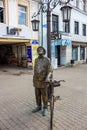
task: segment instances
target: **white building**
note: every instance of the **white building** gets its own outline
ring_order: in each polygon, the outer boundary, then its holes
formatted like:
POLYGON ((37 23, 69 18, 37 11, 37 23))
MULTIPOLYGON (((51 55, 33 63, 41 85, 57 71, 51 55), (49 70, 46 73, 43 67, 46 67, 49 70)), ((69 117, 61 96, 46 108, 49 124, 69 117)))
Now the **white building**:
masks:
POLYGON ((33 15, 33 11, 36 10, 37 12, 37 2, 32 2, 29 0, 0 0, 0 64, 14 65, 25 66, 25 67, 29 64, 33 65, 32 64, 36 54, 36 49, 38 42, 38 32, 34 32, 32 31, 31 22, 31 16, 33 15), (32 52, 33 51, 34 56, 33 58, 32 52))
MULTIPOLYGON (((47 28, 46 13, 41 13, 40 11, 40 15, 36 15, 38 16, 35 18, 40 20, 40 25, 39 32, 36 32, 32 31, 31 21, 34 13, 37 13, 40 6, 39 1, 41 0, 0 0, 0 64, 15 64, 21 66, 25 66, 29 65, 33 65, 34 60, 36 56, 36 50, 39 44, 39 43, 47 49, 47 28)), ((51 40, 51 61, 54 68, 56 68, 59 66, 70 64, 72 58, 73 59, 74 59, 76 64, 77 63, 82 62, 80 63, 86 62, 87 56, 87 5, 87 1, 85 0, 71 0, 69 4, 72 8, 71 13, 71 18, 69 23, 63 23, 62 18, 62 13, 60 9, 63 5, 59 5, 52 11, 51 16, 51 32, 59 31, 61 38, 56 40, 51 40)))
MULTIPOLYGON (((67 4, 70 5, 72 8, 71 13, 71 17, 70 22, 64 23, 62 19, 62 13, 60 9, 63 6, 61 5, 57 5, 55 9, 54 8, 51 14, 51 32, 55 31, 59 31, 61 36, 61 39, 55 40, 51 40, 51 61, 54 68, 57 68, 59 66, 66 65, 70 64, 72 59, 76 62, 74 63, 82 63, 86 62, 87 56, 87 1, 85 0, 72 0, 67 4)), ((41 39, 40 40, 41 44, 47 49, 47 28, 46 13, 41 13, 40 17, 39 18, 41 24, 40 25, 39 35, 41 39)))
POLYGON ((77 1, 78 0, 71 2, 73 9, 71 15, 71 20, 70 22, 71 26, 70 30, 71 28, 71 32, 72 48, 72 57, 75 61, 75 62, 79 63, 78 62, 82 63, 80 62, 84 63, 86 61, 87 55, 87 1, 85 0, 81 0, 77 1))

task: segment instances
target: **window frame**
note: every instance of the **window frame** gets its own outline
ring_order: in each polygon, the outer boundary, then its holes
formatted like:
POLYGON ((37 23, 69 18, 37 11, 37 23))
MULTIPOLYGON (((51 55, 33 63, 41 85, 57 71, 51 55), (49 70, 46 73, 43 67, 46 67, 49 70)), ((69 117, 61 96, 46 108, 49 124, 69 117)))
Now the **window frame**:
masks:
POLYGON ((86 0, 83 0, 83 11, 86 12, 86 0))
POLYGON ((80 46, 80 60, 84 60, 85 58, 85 47, 80 46), (81 55, 81 51, 83 51, 83 55, 81 55))
POLYGON ((18 5, 18 25, 23 26, 27 26, 28 25, 27 16, 27 6, 19 4, 18 5), (25 14, 25 24, 20 24, 19 21, 19 13, 21 13, 25 14), (25 9, 25 12, 20 10, 19 11, 19 6, 22 7, 26 8, 25 9))
POLYGON ((64 22, 64 30, 66 33, 70 33, 70 21, 68 22, 64 22))
POLYGON ((86 24, 82 24, 82 35, 85 36, 86 36, 86 24))
POLYGON ((58 32, 59 30, 59 16, 55 14, 52 14, 52 32, 58 32), (57 21, 53 21, 53 17, 56 17, 57 21), (53 30, 53 28, 56 24, 56 26, 53 30), (56 31, 55 29, 56 27, 56 31))
POLYGON ((73 60, 78 61, 78 46, 72 46, 72 59, 75 59, 73 60), (74 51, 76 52, 73 52, 74 51))
POLYGON ((3 2, 3 7, 0 6, 1 9, 0 11, 0 14, 1 14, 0 17, 2 16, 3 17, 3 20, 1 20, 1 18, 0 18, 0 23, 5 23, 5 18, 4 17, 5 15, 4 14, 5 13, 5 1, 1 0, 3 2), (3 11, 3 14, 1 14, 2 12, 3 11), (1 10, 3 10, 1 11, 1 10), (2 16, 3 15, 3 16, 2 16))
POLYGON ((79 8, 79 0, 76 0, 76 7, 79 8))
POLYGON ((78 35, 79 35, 79 22, 78 21, 74 21, 74 33, 78 35))

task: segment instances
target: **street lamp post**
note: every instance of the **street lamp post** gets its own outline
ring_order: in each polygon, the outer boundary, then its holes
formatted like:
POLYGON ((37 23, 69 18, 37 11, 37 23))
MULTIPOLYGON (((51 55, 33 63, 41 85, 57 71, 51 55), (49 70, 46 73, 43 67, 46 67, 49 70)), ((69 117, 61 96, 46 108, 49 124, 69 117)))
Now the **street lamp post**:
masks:
MULTIPOLYGON (((51 26, 50 21, 51 17, 51 13, 48 9, 47 14, 47 55, 51 60, 51 46, 50 48, 51 44, 51 26)), ((49 9, 49 5, 48 3, 48 7, 49 9)))
MULTIPOLYGON (((41 5, 39 11, 36 13, 34 13, 33 18, 37 16, 40 12, 41 10, 43 13, 47 13, 47 55, 51 60, 51 24, 50 23, 51 19, 50 21, 51 17, 51 13, 54 8, 59 4, 66 4, 71 0, 41 0, 41 4, 40 2, 41 5)), ((32 20, 32 24, 33 22, 35 20, 32 20)), ((40 22, 36 23, 39 24, 39 23, 40 22)), ((37 22, 36 20, 35 22, 37 22)), ((37 29, 36 30, 37 32, 37 29)))

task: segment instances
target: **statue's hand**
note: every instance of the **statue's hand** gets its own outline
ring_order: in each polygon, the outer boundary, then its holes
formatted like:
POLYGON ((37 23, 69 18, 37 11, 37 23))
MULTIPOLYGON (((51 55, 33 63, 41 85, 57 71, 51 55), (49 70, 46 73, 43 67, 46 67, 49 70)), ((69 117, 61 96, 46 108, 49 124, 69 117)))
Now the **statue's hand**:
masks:
POLYGON ((51 72, 47 75, 47 76, 45 81, 49 81, 52 80, 53 76, 51 72))

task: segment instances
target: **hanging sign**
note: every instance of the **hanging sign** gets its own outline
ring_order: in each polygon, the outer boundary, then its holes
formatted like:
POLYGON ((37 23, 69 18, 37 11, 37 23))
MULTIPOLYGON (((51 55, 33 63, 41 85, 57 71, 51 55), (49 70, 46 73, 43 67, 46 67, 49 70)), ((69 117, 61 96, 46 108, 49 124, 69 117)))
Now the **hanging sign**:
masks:
POLYGON ((32 44, 38 44, 40 43, 36 40, 34 40, 33 39, 32 44))
POLYGON ((30 64, 32 61, 32 53, 31 46, 27 46, 27 60, 30 64))

